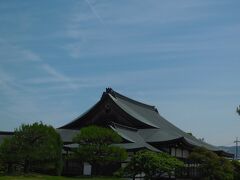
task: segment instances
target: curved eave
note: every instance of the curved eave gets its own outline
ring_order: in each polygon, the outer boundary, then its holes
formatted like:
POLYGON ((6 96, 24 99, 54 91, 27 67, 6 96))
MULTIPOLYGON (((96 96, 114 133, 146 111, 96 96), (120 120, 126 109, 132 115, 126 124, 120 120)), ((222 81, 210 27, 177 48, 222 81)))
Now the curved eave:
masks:
POLYGON ((222 150, 217 150, 219 151, 213 151, 220 156, 223 156, 229 158, 234 158, 234 154, 226 152, 222 150))
MULTIPOLYGON (((168 141, 154 142, 149 143, 149 144, 157 146, 155 145, 171 145, 169 146, 174 145, 172 146, 179 145, 185 145, 183 146, 190 148, 188 149, 193 149, 197 147, 205 147, 200 145, 200 146, 193 144, 189 143, 188 140, 183 137, 180 137, 180 138, 169 140, 168 141)), ((222 150, 211 150, 207 148, 209 150, 219 155, 220 156, 226 157, 229 158, 233 158, 234 156, 234 154, 229 153, 222 150)))
POLYGON ((83 113, 83 114, 76 118, 72 121, 71 122, 64 125, 58 128, 59 129, 78 129, 80 128, 76 128, 81 121, 83 119, 87 117, 89 113, 90 113, 98 106, 102 103, 102 100, 99 101, 89 109, 83 113))
POLYGON ((194 148, 194 146, 186 141, 184 137, 180 137, 180 138, 171 139, 164 141, 153 142, 149 142, 149 144, 156 145, 163 145, 163 146, 165 145, 170 146, 174 146, 179 144, 183 144, 188 146, 192 148, 193 146, 194 148))
POLYGON ((218 149, 218 148, 208 144, 204 142, 200 145, 196 145, 190 144, 184 137, 183 142, 184 140, 186 144, 187 143, 193 147, 195 148, 198 147, 203 147, 215 153, 220 156, 229 158, 233 158, 234 156, 234 154, 229 153, 222 150, 215 150, 218 149), (205 146, 211 146, 210 148, 205 146))
POLYGON ((13 135, 14 133, 15 132, 5 131, 0 131, 0 135, 13 135))
POLYGON ((144 119, 143 121, 140 115, 139 117, 139 115, 135 113, 133 116, 131 112, 130 114, 129 111, 117 102, 117 98, 116 100, 111 94, 108 94, 108 95, 114 104, 115 105, 118 107, 129 116, 135 120, 149 127, 150 128, 159 128, 158 126, 153 124, 149 122, 146 122, 144 119))

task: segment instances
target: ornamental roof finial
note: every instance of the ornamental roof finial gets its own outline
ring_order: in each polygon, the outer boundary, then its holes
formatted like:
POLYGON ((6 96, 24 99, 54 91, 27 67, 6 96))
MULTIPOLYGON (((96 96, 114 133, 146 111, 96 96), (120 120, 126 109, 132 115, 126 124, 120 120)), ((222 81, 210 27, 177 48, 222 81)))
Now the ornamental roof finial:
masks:
POLYGON ((106 88, 106 93, 112 93, 113 91, 111 87, 107 87, 109 88, 106 88))

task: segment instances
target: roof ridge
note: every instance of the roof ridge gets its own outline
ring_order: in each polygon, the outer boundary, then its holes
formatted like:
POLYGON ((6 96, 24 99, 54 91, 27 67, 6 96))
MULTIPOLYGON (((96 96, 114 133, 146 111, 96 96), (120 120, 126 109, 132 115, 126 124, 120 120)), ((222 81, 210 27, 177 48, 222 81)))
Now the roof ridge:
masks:
POLYGON ((136 100, 130 98, 119 93, 115 91, 111 88, 106 88, 106 93, 108 93, 112 95, 113 97, 118 98, 125 99, 123 100, 130 101, 132 103, 137 104, 135 105, 139 105, 152 110, 156 112, 158 112, 157 108, 155 106, 143 103, 136 100))

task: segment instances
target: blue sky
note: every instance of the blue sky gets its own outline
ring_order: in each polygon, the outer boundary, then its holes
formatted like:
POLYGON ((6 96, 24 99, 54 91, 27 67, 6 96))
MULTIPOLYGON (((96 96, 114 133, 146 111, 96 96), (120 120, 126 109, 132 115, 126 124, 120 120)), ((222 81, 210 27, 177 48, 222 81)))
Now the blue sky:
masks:
POLYGON ((39 121, 58 127, 72 120, 98 101, 105 88, 110 86, 115 90, 130 97, 156 106, 161 114, 171 122, 187 132, 191 132, 196 136, 216 145, 231 145, 236 136, 240 136, 240 119, 235 112, 236 107, 240 102, 240 85, 239 81, 240 51, 240 0, 203 0, 199 1, 189 0, 120 0, 43 0, 39 1, 25 0, 0 0, 0 112, 1 130, 12 130, 21 124, 39 121))

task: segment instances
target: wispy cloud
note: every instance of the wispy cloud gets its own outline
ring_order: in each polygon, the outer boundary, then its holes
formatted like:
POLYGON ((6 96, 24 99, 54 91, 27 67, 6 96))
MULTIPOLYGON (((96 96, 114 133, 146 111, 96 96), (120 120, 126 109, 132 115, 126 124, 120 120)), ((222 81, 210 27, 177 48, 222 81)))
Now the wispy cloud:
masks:
POLYGON ((104 21, 103 20, 94 7, 90 2, 89 0, 85 0, 85 1, 89 6, 91 10, 96 17, 102 25, 103 23, 104 25, 104 21))
POLYGON ((2 69, 0 69, 0 86, 1 90, 4 90, 9 92, 9 91, 13 93, 17 92, 12 88, 11 88, 10 84, 13 80, 14 82, 14 78, 7 73, 2 69))
POLYGON ((38 62, 41 61, 41 58, 39 57, 40 56, 30 50, 25 49, 24 48, 21 52, 24 58, 24 59, 28 59, 29 60, 38 62))
MULTIPOLYGON (((43 60, 39 54, 35 52, 30 49, 23 48, 20 46, 14 45, 10 43, 3 39, 0 39, 0 47, 2 47, 0 51, 0 56, 2 57, 0 61, 7 63, 10 61, 14 62, 16 64, 20 64, 30 62, 34 63, 31 65, 34 67, 38 67, 42 73, 42 74, 46 74, 47 72, 47 79, 53 79, 62 83, 66 86, 71 89, 75 89, 78 87, 70 80, 72 79, 68 77, 64 74, 60 72, 55 68, 49 64, 44 60, 43 60)), ((32 91, 28 87, 22 84, 21 85, 22 80, 18 81, 16 81, 11 83, 13 87, 19 90, 25 90, 29 89, 29 91, 32 91)), ((5 83, 5 87, 6 85, 5 81, 1 78, 5 78, 9 76, 2 76, 5 74, 1 74, 0 81, 1 84, 5 83)), ((15 80, 18 80, 17 76, 15 80)))
POLYGON ((205 8, 214 7, 220 7, 224 5, 223 3, 214 1, 212 2, 204 1, 198 2, 186 1, 189 3, 180 4, 173 1, 150 1, 147 3, 143 3, 136 1, 124 1, 120 3, 117 3, 97 1, 93 6, 89 0, 85 0, 98 20, 102 23, 102 18, 100 17, 98 11, 104 18, 105 24, 103 27, 96 24, 94 19, 90 18, 92 15, 87 13, 83 13, 84 6, 78 6, 70 17, 69 23, 66 24, 67 28, 66 34, 74 40, 63 47, 68 52, 70 57, 75 59, 90 58, 113 56, 142 53, 156 53, 160 54, 168 52, 174 54, 189 51, 186 53, 194 53, 198 51, 212 50, 218 46, 207 46, 206 38, 210 39, 213 37, 208 34, 210 28, 210 32, 216 32, 216 28, 211 29, 211 25, 207 28, 199 26, 196 22, 202 22, 206 21, 210 18, 214 19, 218 15, 210 11, 206 11, 205 8), (184 23, 185 25, 190 24, 196 24, 196 30, 192 29, 189 30, 179 31, 181 33, 173 33, 178 29, 182 29, 184 23), (97 13, 95 7, 99 8, 97 13), (88 23, 85 22, 87 18, 88 23), (157 38, 158 36, 162 39, 157 38), (145 37, 150 37, 149 39, 145 37))
POLYGON ((44 69, 42 70, 44 70, 58 81, 62 83, 66 83, 68 86, 68 88, 76 89, 78 86, 71 80, 72 79, 68 77, 62 73, 61 73, 54 68, 48 64, 45 63, 40 66, 44 69))
POLYGON ((8 62, 10 61, 15 63, 19 62, 32 61, 40 61, 40 57, 35 53, 32 51, 28 49, 23 48, 8 42, 4 39, 1 39, 0 42, 0 58, 1 56, 0 62, 8 62))

